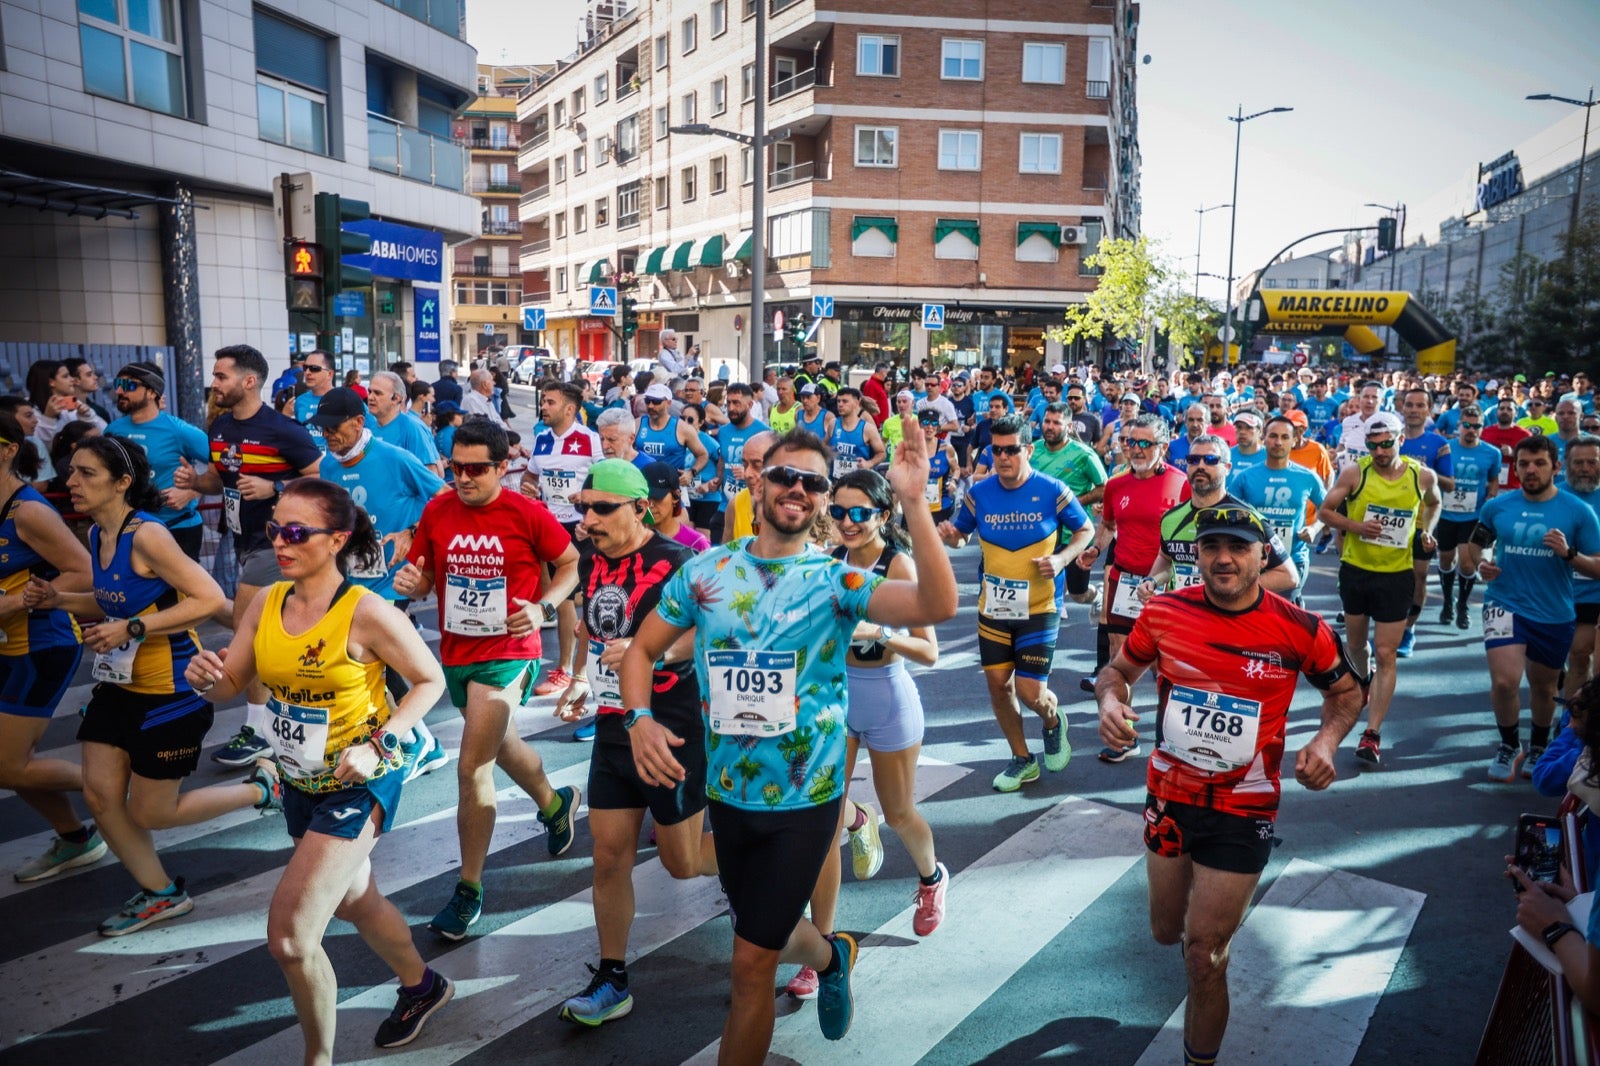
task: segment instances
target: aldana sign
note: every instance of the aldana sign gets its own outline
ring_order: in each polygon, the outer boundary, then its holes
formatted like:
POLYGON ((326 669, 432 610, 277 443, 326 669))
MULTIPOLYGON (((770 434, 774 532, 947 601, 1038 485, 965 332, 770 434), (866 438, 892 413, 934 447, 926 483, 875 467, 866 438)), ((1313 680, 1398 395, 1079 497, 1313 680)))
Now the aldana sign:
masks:
POLYGON ((1506 153, 1497 159, 1479 167, 1479 182, 1476 193, 1475 210, 1481 211, 1498 204, 1524 191, 1524 181, 1519 161, 1514 150, 1506 153))

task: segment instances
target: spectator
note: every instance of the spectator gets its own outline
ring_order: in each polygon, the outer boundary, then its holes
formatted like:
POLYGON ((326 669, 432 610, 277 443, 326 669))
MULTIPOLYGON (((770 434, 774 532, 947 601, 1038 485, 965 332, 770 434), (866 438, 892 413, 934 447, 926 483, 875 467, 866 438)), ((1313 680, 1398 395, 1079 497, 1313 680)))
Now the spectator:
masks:
POLYGON ((77 397, 80 403, 85 404, 99 416, 102 421, 109 423, 112 417, 106 408, 95 399, 101 386, 100 374, 97 368, 88 360, 78 357, 72 357, 64 360, 64 364, 73 380, 77 397))
MULTIPOLYGON (((484 368, 473 370, 469 378, 469 389, 460 405, 461 410, 466 417, 484 417, 504 428, 506 423, 493 401, 494 384, 493 373, 484 368)), ((441 451, 442 456, 449 454, 441 451)))
POLYGON ((435 403, 440 403, 448 401, 459 406, 463 401, 463 389, 456 379, 458 364, 451 360, 444 360, 439 364, 441 377, 434 384, 435 403))
POLYGON ((344 386, 351 389, 365 402, 368 397, 368 391, 362 383, 362 376, 359 369, 353 368, 346 372, 344 380, 344 386))

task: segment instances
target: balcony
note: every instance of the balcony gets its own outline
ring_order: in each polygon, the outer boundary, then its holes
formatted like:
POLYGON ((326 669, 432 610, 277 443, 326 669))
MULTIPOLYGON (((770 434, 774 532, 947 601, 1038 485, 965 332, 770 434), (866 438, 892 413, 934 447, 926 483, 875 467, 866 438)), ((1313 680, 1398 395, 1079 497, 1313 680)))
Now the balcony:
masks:
POLYGON ((1107 99, 1109 95, 1109 82, 1105 81, 1090 80, 1086 82, 1086 95, 1088 99, 1107 99))
POLYGON ((771 0, 769 10, 770 14, 776 14, 790 7, 799 2, 799 0, 771 0))
POLYGON ((543 158, 547 153, 542 150, 547 144, 549 139, 548 131, 540 131, 521 146, 517 159, 518 170, 527 170, 537 161, 543 158))
POLYGON ((775 190, 812 180, 816 177, 816 163, 812 160, 775 170, 769 174, 768 189, 775 190))
POLYGON ((471 191, 476 194, 511 195, 518 195, 521 191, 520 185, 513 181, 497 182, 486 179, 473 179, 471 183, 471 191))
POLYGON ((459 278, 471 277, 484 278, 511 278, 520 276, 520 271, 516 266, 509 264, 497 266, 487 262, 458 260, 453 262, 452 271, 453 276, 459 278))
POLYGON ((495 237, 506 236, 521 237, 521 223, 517 220, 501 220, 485 218, 482 222, 482 235, 495 237))
POLYGON ((475 151, 516 151, 519 146, 519 136, 513 132, 484 135, 475 134, 464 137, 458 138, 458 142, 475 151))
POLYGON ((374 113, 368 113, 369 168, 454 191, 463 191, 466 183, 467 165, 465 149, 448 140, 374 113))
POLYGON ((529 208, 548 197, 550 192, 550 185, 546 183, 524 192, 519 202, 519 210, 529 208))
POLYGON ((819 85, 826 87, 826 82, 819 82, 817 68, 811 68, 774 83, 769 90, 769 102, 775 102, 819 85))
POLYGON ((520 255, 525 256, 539 254, 549 252, 551 245, 551 241, 547 238, 522 244, 519 251, 520 255))

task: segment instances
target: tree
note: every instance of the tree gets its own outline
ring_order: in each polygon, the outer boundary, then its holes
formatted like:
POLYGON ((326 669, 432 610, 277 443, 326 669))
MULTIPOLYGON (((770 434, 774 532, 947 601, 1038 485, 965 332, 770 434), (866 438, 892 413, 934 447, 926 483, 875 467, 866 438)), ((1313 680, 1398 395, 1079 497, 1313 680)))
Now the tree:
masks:
POLYGON ((1112 336, 1139 347, 1158 330, 1165 332, 1174 344, 1186 351, 1204 343, 1206 318, 1214 312, 1210 305, 1183 291, 1184 278, 1145 235, 1134 238, 1103 238, 1094 254, 1086 258, 1085 265, 1100 271, 1099 283, 1083 302, 1066 306, 1064 327, 1050 329, 1049 337, 1067 345, 1081 339, 1101 340, 1112 336))
POLYGON ((1537 367, 1545 370, 1568 371, 1593 368, 1600 359, 1600 205, 1590 203, 1575 227, 1562 238, 1562 255, 1543 265, 1542 279, 1523 307, 1517 324, 1522 353, 1537 367))

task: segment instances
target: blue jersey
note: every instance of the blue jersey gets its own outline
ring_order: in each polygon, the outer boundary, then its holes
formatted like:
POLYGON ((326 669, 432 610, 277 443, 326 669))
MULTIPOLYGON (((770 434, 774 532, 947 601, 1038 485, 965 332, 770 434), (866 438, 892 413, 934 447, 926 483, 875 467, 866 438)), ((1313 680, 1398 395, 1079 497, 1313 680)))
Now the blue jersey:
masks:
POLYGON ((1192 446, 1190 438, 1186 432, 1179 434, 1168 442, 1165 459, 1166 463, 1181 471, 1187 471, 1187 458, 1192 446))
POLYGON ((425 466, 441 461, 434 436, 420 420, 402 413, 398 415, 386 425, 376 424, 375 420, 369 420, 368 427, 376 439, 416 456, 425 466))
POLYGON ((833 476, 837 477, 851 469, 862 467, 870 457, 872 453, 865 440, 865 432, 868 420, 862 416, 853 430, 846 429, 842 419, 837 419, 831 445, 835 455, 833 476))
MULTIPOLYGON (((709 456, 708 463, 701 473, 700 481, 713 480, 707 475, 714 474, 716 464, 721 454, 720 445, 714 437, 702 430, 699 434, 700 441, 709 456)), ((719 482, 714 481, 713 486, 705 495, 695 498, 718 504, 720 508, 725 501, 719 482)), ((685 450, 686 461, 683 468, 692 469, 693 454, 685 450)))
MULTIPOLYGON (((1589 604, 1600 603, 1600 581, 1573 570, 1575 602, 1589 604)), ((1600 512, 1600 489, 1585 493, 1567 487, 1565 490, 1588 505, 1592 511, 1600 512)))
MULTIPOLYGON (((107 434, 136 442, 144 448, 150 464, 153 482, 158 490, 164 491, 173 487, 175 472, 181 460, 186 460, 194 467, 201 468, 210 462, 209 442, 204 431, 163 411, 159 411, 154 418, 140 424, 127 416, 119 418, 106 427, 107 434)), ((155 515, 169 529, 184 529, 198 525, 202 521, 197 501, 192 501, 181 508, 175 509, 163 506, 155 515)))
POLYGON ((753 417, 745 428, 739 429, 730 422, 719 427, 716 434, 724 461, 724 473, 721 488, 725 498, 731 500, 747 483, 744 478, 737 477, 731 472, 733 467, 743 463, 743 447, 751 436, 767 431, 769 426, 753 417))
POLYGON ((1399 452, 1402 456, 1409 456, 1414 458, 1437 474, 1447 477, 1453 476, 1450 454, 1450 441, 1439 433, 1430 431, 1425 431, 1415 437, 1408 437, 1402 434, 1399 452))
MULTIPOLYGON (((60 572, 24 540, 16 523, 16 510, 25 503, 36 503, 46 507, 51 506, 41 493, 25 483, 5 504, 0 516, 0 593, 20 597, 34 574, 49 582, 60 572)), ((0 657, 26 656, 32 651, 78 645, 81 635, 71 614, 61 609, 15 611, 0 621, 4 639, 0 644, 0 657)))
POLYGON ((1339 402, 1331 397, 1320 399, 1313 397, 1308 397, 1301 403, 1301 409, 1305 411, 1309 426, 1315 427, 1324 425, 1338 417, 1339 402))
POLYGON ((1458 405, 1449 408, 1442 412, 1436 417, 1434 427, 1439 434, 1452 438, 1458 435, 1461 415, 1461 409, 1458 405))
POLYGON ((847 692, 845 657, 856 622, 866 618, 868 603, 882 579, 810 548, 798 555, 777 559, 758 558, 748 551, 752 537, 715 548, 690 559, 668 579, 656 609, 669 625, 695 629, 696 666, 708 722, 706 788, 709 799, 747 810, 809 810, 840 798, 845 788, 847 692), (762 732, 732 732, 745 723, 723 724, 731 717, 746 718, 762 732), (726 714, 730 705, 748 708, 737 716, 726 714))
POLYGON ((640 423, 636 438, 636 445, 639 451, 649 457, 646 462, 660 461, 668 463, 675 469, 689 469, 684 457, 692 453, 678 440, 680 420, 675 416, 670 416, 665 426, 659 430, 655 429, 648 419, 640 423))
POLYGON ((796 427, 811 433, 820 439, 825 441, 829 438, 826 429, 826 423, 829 413, 826 409, 820 407, 815 417, 809 420, 805 417, 803 406, 796 416, 796 427))
POLYGON ((1266 449, 1259 446, 1254 453, 1248 454, 1242 452, 1237 445, 1231 449, 1232 476, 1236 476, 1243 471, 1266 464, 1267 456, 1266 449))
POLYGON ((1301 464, 1290 462, 1283 470, 1274 470, 1263 464, 1235 471, 1228 484, 1228 492, 1257 510, 1298 562, 1308 556, 1310 545, 1300 540, 1297 535, 1305 527, 1306 503, 1308 499, 1314 506, 1320 506, 1325 496, 1325 487, 1320 477, 1301 464))
MULTIPOLYGON (((369 440, 356 462, 346 466, 330 455, 325 455, 318 470, 321 478, 347 488, 356 504, 366 510, 381 538, 416 525, 426 504, 445 484, 414 455, 379 440, 369 440)), ((392 568, 386 564, 393 550, 391 545, 384 545, 384 564, 365 571, 352 562, 351 580, 390 601, 402 598, 393 590, 393 573, 405 563, 402 556, 392 568)))
POLYGON ((981 421, 988 419, 989 415, 989 400, 994 397, 999 397, 1004 400, 1008 414, 1016 411, 1012 397, 1002 389, 981 390, 975 389, 970 394, 977 419, 981 421))
POLYGON ((1482 506, 1489 499, 1488 486, 1492 483, 1497 485, 1502 460, 1498 447, 1481 442, 1469 450, 1457 442, 1450 445, 1450 460, 1455 482, 1454 491, 1442 492, 1441 520, 1461 523, 1475 521, 1482 506))
POLYGON ((980 614, 995 614, 988 608, 989 598, 1026 592, 1012 597, 1019 604, 1025 601, 1029 616, 1061 611, 1065 579, 1064 571, 1047 580, 1039 572, 1035 558, 1056 552, 1069 536, 1090 522, 1087 513, 1069 488, 1055 478, 1032 470, 1028 479, 1013 489, 1005 488, 997 475, 978 482, 968 491, 951 522, 965 536, 976 532, 982 550, 984 582, 979 601, 980 614))
MULTIPOLYGON (((131 661, 117 664, 117 651, 107 656, 110 673, 93 675, 135 693, 185 696, 149 712, 140 725, 146 729, 210 706, 195 696, 185 677, 186 666, 199 648, 197 634, 191 629, 167 635, 151 635, 136 644, 131 661)), ((146 577, 137 572, 132 560, 133 537, 144 522, 158 522, 153 515, 137 511, 128 515, 117 535, 112 561, 107 567, 100 564, 104 532, 97 524, 88 531, 95 601, 107 619, 128 619, 172 607, 180 600, 177 591, 160 577, 146 577)))
POLYGON ((1575 620, 1573 568, 1542 542, 1549 530, 1562 530, 1570 546, 1585 554, 1600 553, 1600 522, 1593 508, 1567 490, 1557 489, 1550 499, 1533 502, 1521 490, 1502 493, 1482 506, 1478 521, 1479 527, 1488 529, 1495 536, 1495 563, 1502 569, 1499 577, 1484 583, 1485 604, 1498 606, 1520 617, 1543 624, 1565 624, 1575 620))

